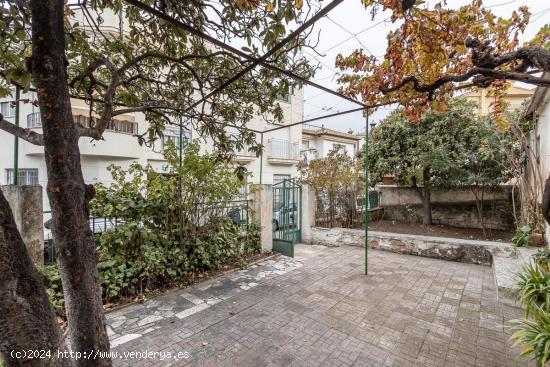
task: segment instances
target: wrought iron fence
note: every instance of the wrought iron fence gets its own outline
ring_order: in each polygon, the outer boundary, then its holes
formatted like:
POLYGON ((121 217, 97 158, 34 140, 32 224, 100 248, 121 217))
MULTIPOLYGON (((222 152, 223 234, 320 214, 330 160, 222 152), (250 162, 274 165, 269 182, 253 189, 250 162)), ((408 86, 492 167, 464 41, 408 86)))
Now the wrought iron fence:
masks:
MULTIPOLYGON (((244 231, 248 230, 251 220, 251 200, 245 199, 241 200, 237 200, 221 203, 223 205, 218 206, 214 203, 209 203, 206 209, 206 205, 197 204, 195 207, 198 212, 202 210, 201 217, 204 219, 210 215, 220 217, 228 217, 244 231)), ((90 217, 90 228, 94 235, 98 236, 110 229, 114 228, 120 224, 125 222, 116 218, 90 217)), ((56 245, 51 230, 45 228, 44 233, 44 265, 50 265, 55 263, 57 255, 56 245)), ((200 219, 197 225, 204 224, 200 219)), ((52 211, 45 211, 44 214, 48 214, 52 211)))
POLYGON ((324 227, 353 227, 358 226, 364 223, 365 215, 365 207, 369 211, 376 211, 379 207, 379 192, 376 190, 369 190, 367 197, 365 198, 364 194, 359 194, 352 192, 331 195, 321 192, 316 192, 317 200, 317 205, 315 219, 317 226, 324 227))

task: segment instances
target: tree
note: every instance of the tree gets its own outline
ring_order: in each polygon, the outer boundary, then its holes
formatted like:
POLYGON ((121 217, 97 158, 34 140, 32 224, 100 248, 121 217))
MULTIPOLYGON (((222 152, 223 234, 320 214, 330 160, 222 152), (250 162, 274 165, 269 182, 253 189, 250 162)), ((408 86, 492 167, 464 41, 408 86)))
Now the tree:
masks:
MULTIPOLYGON (((489 124, 478 119, 474 113, 475 105, 459 97, 447 103, 448 109, 442 115, 431 112, 425 113, 418 124, 410 124, 404 111, 400 109, 393 112, 375 128, 369 136, 368 144, 369 176, 372 185, 379 183, 383 175, 394 174, 397 183, 411 186, 416 189, 423 202, 423 223, 427 225, 432 224, 431 203, 431 191, 435 188, 448 188, 458 185, 479 185, 483 187, 498 184, 507 181, 505 158, 495 134, 489 124)), ((482 206, 478 206, 478 215, 482 218, 482 206)))
MULTIPOLYGON (((219 50, 175 26, 116 0, 84 0, 79 8, 72 7, 61 0, 0 0, 0 94, 6 96, 14 84, 25 90, 33 86, 37 92, 44 134, 11 125, 0 116, 0 128, 34 144, 44 146, 48 182, 47 191, 52 210, 52 230, 58 249, 58 259, 68 321, 67 342, 74 352, 109 351, 109 343, 106 331, 96 264, 95 244, 88 222, 88 202, 94 195, 93 188, 84 184, 77 141, 83 137, 99 140, 114 116, 132 112, 143 112, 151 126, 146 133, 137 137, 140 143, 149 144, 161 135, 167 124, 187 122, 194 125, 200 135, 212 139, 220 151, 230 157, 231 151, 250 144, 257 153, 263 148, 254 142, 254 134, 242 128, 258 113, 270 121, 281 121, 282 111, 275 99, 295 83, 267 68, 246 74, 230 83, 225 82, 246 66, 247 61, 235 55, 219 50), (86 126, 73 122, 70 97, 78 97, 87 101, 91 123, 86 126), (121 32, 113 32, 101 27, 104 15, 119 17, 125 25, 121 32), (74 11, 79 12, 85 24, 75 22, 74 11), (222 93, 212 93, 221 85, 225 86, 222 93)), ((0 349, 9 365, 106 365, 112 364, 109 359, 61 359, 49 361, 34 360, 16 361, 8 354, 10 350, 42 349, 48 346, 52 351, 65 348, 65 341, 54 318, 43 287, 26 253, 8 206, 0 192, 0 258, 0 274, 3 284, 16 284, 16 288, 1 298, 0 331, 0 349), (6 259, 22 264, 15 272, 6 259)), ((259 1, 223 1, 186 2, 164 1, 149 2, 156 10, 221 39, 244 38, 249 44, 245 51, 255 55, 271 48, 287 35, 286 24, 299 22, 310 13, 301 1, 262 5, 259 1)), ((306 78, 314 71, 296 51, 307 45, 307 33, 293 39, 268 60, 272 64, 295 72, 306 78)))
POLYGON ((448 98, 458 91, 475 87, 490 88, 496 100, 493 106, 498 125, 505 128, 507 124, 502 113, 506 106, 502 97, 506 93, 507 81, 518 81, 541 86, 550 86, 550 80, 536 72, 550 72, 550 25, 544 25, 532 40, 521 45, 518 38, 529 22, 530 14, 527 7, 521 6, 507 18, 496 17, 489 8, 484 7, 481 0, 472 0, 470 4, 454 9, 447 8, 445 2, 428 3, 412 0, 362 0, 366 7, 370 8, 374 17, 379 7, 392 11, 392 22, 399 23, 398 28, 388 34, 388 45, 383 61, 372 55, 366 55, 363 50, 357 50, 348 56, 338 55, 336 65, 346 72, 339 79, 344 93, 351 96, 361 96, 364 101, 372 104, 400 103, 410 121, 418 122, 425 110, 443 111, 448 98))
POLYGON ((315 190, 317 202, 316 214, 316 218, 323 216, 329 221, 322 223, 332 228, 336 226, 339 218, 343 220, 343 225, 351 227, 356 217, 356 201, 360 195, 362 195, 364 190, 362 161, 351 157, 347 153, 335 150, 331 150, 326 158, 320 159, 315 159, 306 164, 301 164, 299 168, 301 176, 301 182, 311 185, 315 190))

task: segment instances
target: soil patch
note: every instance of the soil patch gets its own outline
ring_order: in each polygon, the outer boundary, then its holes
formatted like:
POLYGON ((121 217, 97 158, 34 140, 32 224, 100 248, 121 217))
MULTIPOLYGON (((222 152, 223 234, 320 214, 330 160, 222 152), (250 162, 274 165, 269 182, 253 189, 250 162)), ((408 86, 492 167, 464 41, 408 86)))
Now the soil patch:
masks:
POLYGON ((368 228, 373 231, 390 232, 405 234, 430 236, 445 237, 476 240, 486 240, 506 242, 510 242, 514 234, 507 231, 486 229, 486 236, 481 229, 471 228, 464 228, 441 225, 429 225, 429 226, 413 223, 415 224, 384 220, 379 220, 381 221, 370 222, 368 228))

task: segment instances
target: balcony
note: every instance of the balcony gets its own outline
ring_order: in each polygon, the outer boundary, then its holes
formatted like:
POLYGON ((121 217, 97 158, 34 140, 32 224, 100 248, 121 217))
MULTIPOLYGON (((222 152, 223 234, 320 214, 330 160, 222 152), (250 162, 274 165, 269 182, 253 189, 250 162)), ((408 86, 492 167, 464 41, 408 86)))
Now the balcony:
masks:
POLYGON ((268 162, 275 164, 288 164, 292 165, 297 163, 300 158, 300 151, 298 142, 291 142, 284 140, 272 139, 268 140, 267 148, 268 162))
MULTIPOLYGON (((138 134, 138 123, 125 120, 118 120, 112 119, 106 128, 106 131, 129 134, 138 134)), ((27 128, 42 128, 41 117, 40 112, 35 112, 27 115, 27 128)), ((89 118, 91 117, 80 115, 73 115, 74 122, 79 123, 86 127, 90 127, 93 120, 89 118)))
POLYGON ((235 151, 235 155, 234 160, 237 162, 244 163, 248 163, 254 161, 257 157, 256 158, 256 153, 254 152, 249 151, 249 147, 248 145, 244 145, 242 149, 235 151))

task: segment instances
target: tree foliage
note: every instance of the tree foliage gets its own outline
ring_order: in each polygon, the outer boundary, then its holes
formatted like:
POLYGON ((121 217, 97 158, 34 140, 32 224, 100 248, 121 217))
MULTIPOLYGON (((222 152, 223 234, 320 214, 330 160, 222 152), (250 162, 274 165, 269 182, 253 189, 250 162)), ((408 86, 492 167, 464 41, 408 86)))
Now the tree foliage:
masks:
POLYGON ((550 81, 532 74, 538 71, 550 71, 550 27, 546 24, 531 41, 520 44, 519 37, 529 23, 530 13, 527 7, 521 6, 507 18, 498 17, 479 0, 471 0, 469 4, 454 9, 447 7, 445 2, 432 3, 401 0, 363 0, 364 5, 373 11, 373 17, 378 8, 392 10, 391 20, 399 26, 387 35, 388 45, 383 60, 367 54, 361 49, 347 56, 339 55, 336 60, 336 65, 345 72, 339 79, 344 93, 359 97, 371 104, 399 103, 403 108, 409 120, 418 122, 426 109, 442 112, 446 109, 446 100, 458 90, 491 87, 491 93, 497 97, 493 107, 498 118, 497 123, 504 127, 506 122, 502 113, 506 105, 502 98, 508 85, 505 80, 521 81, 537 85, 550 86, 550 81))
POLYGON ((339 224, 345 227, 351 227, 357 219, 357 207, 356 202, 364 193, 364 177, 362 160, 350 157, 347 153, 340 151, 332 150, 325 159, 314 159, 309 162, 300 165, 301 182, 311 185, 315 189, 317 206, 316 211, 316 225, 334 227, 339 224))
POLYGON ((456 98, 447 103, 449 108, 442 114, 428 112, 424 114, 418 124, 410 124, 403 110, 396 110, 370 132, 368 153, 369 165, 369 178, 372 186, 380 182, 384 175, 394 175, 397 183, 418 188, 420 182, 425 187, 442 189, 459 186, 489 188, 505 182, 512 176, 504 149, 500 145, 503 141, 498 138, 491 120, 478 118, 475 114, 475 104, 462 98, 456 98))
MULTIPOLYGON (((115 116, 131 112, 143 112, 150 125, 148 131, 139 137, 140 143, 149 143, 163 134, 164 127, 170 124, 183 124, 194 127, 200 136, 212 138, 221 152, 236 150, 246 145, 261 149, 255 141, 255 134, 243 128, 255 116, 260 115, 270 122, 281 122, 283 115, 277 97, 288 92, 297 82, 266 68, 246 74, 225 88, 222 92, 210 95, 212 91, 245 67, 248 61, 234 54, 221 50, 161 19, 151 16, 135 7, 127 5, 123 1, 89 0, 81 7, 65 5, 66 60, 70 93, 85 100, 89 106, 89 114, 96 122, 91 126, 79 126, 79 135, 100 139, 109 121, 115 116)), ((153 7, 163 13, 180 20, 200 31, 228 41, 238 38, 245 39, 248 45, 242 48, 250 54, 258 56, 282 40, 299 19, 308 17, 311 8, 289 1, 273 6, 260 6, 259 2, 241 1, 236 3, 226 0, 219 2, 154 2, 153 7)), ((6 96, 15 83, 26 89, 32 86, 30 66, 32 62, 31 24, 33 20, 26 0, 2 0, 0 8, 0 42, 5 46, 0 57, 0 95, 6 96)), ((267 62, 307 78, 315 71, 297 51, 308 45, 307 32, 293 39, 267 62)), ((29 135, 21 128, 17 133, 24 139, 29 135)), ((43 144, 42 140, 33 138, 31 142, 43 144)), ((0 128, 9 128, 5 123, 0 128)))

